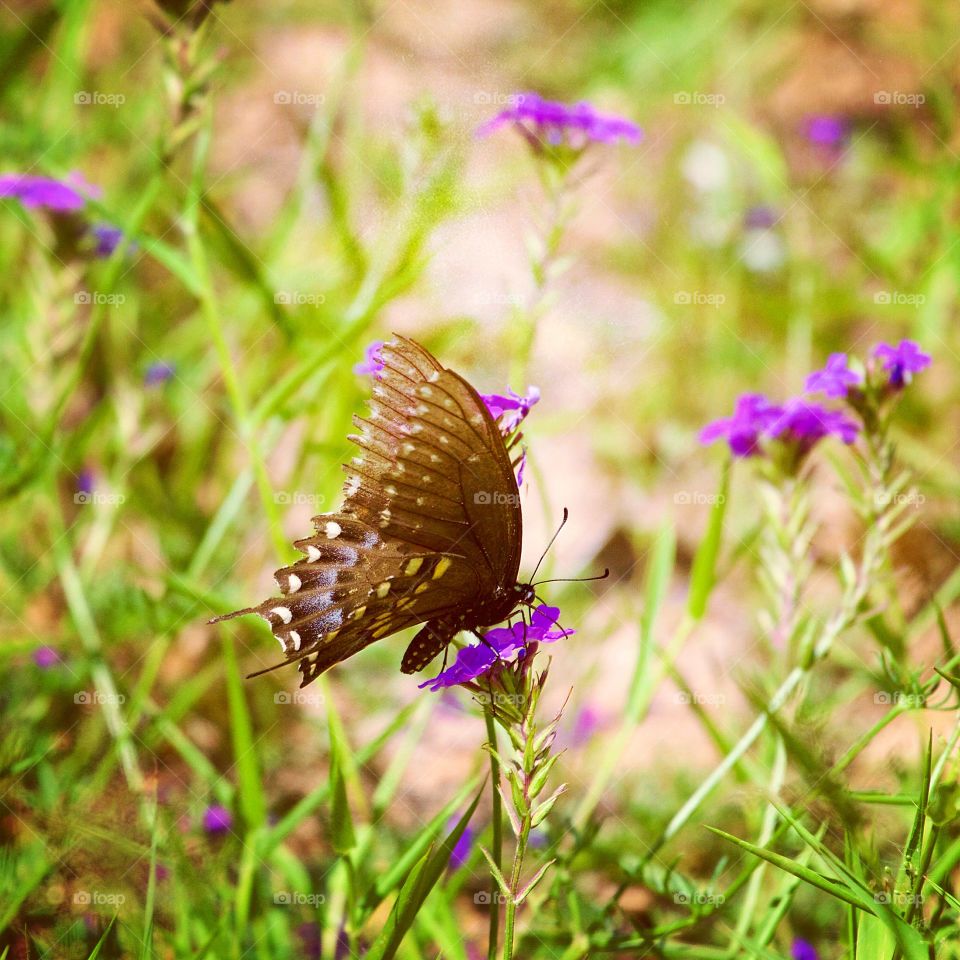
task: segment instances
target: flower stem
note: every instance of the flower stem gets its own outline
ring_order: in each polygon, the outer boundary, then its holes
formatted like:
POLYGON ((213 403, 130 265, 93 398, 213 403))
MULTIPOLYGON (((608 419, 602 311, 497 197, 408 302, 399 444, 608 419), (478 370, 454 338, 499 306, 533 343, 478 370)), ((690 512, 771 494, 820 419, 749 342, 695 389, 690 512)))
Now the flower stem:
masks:
MULTIPOLYGON (((491 748, 490 755, 492 814, 492 849, 491 854, 496 867, 499 871, 502 866, 503 822, 502 800, 499 789, 500 781, 500 766, 497 756, 497 741, 495 720, 489 704, 484 710, 488 742, 491 748)), ((490 905, 490 918, 487 960, 495 960, 497 952, 499 929, 499 899, 494 897, 490 905)), ((491 876, 491 890, 496 889, 496 880, 491 876)))
MULTIPOLYGON (((512 960, 514 953, 514 943, 517 906, 517 899, 521 890, 520 881, 524 859, 531 831, 532 814, 530 810, 529 799, 526 804, 527 812, 522 816, 520 833, 517 839, 510 879, 510 894, 506 904, 503 960, 512 960)), ((527 790, 525 785, 524 792, 526 797, 527 790)))

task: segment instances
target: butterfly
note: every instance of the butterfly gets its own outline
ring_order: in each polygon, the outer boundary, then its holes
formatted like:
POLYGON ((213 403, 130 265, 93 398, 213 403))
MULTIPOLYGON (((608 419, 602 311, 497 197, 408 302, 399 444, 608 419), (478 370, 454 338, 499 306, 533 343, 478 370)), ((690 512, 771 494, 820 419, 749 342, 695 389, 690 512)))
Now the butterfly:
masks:
POLYGON ((533 605, 534 586, 517 582, 523 533, 518 483, 508 443, 480 395, 464 378, 439 363, 426 349, 410 339, 399 337, 379 348, 369 417, 353 417, 361 433, 348 437, 360 450, 345 468, 344 502, 339 511, 312 518, 317 533, 294 544, 305 556, 274 573, 282 596, 214 619, 211 623, 255 612, 268 622, 290 663, 298 661, 302 687, 372 643, 411 626, 424 623, 402 657, 401 672, 408 674, 423 670, 461 630, 473 632, 508 619, 521 605, 533 605))

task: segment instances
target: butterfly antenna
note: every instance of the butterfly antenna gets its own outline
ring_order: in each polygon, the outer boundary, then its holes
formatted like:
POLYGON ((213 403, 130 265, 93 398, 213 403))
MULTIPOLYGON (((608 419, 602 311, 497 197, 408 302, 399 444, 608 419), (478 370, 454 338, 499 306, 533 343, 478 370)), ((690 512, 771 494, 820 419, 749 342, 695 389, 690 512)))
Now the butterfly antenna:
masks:
POLYGON ((610 576, 610 569, 606 567, 602 574, 589 577, 579 578, 555 578, 536 582, 533 586, 538 586, 545 583, 568 582, 583 582, 600 581, 606 579, 610 576))
POLYGON ((563 513, 563 518, 560 524, 548 543, 539 560, 531 576, 531 582, 533 581, 540 566, 562 530, 568 519, 569 513, 568 509, 564 506, 563 513))

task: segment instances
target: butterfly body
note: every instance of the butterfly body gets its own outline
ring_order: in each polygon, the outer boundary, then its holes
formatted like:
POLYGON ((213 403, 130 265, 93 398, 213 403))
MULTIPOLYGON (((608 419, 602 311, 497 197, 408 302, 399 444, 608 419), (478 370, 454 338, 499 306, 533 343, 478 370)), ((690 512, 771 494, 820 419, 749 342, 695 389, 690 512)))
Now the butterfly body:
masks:
POLYGON ((298 661, 303 686, 369 644, 405 628, 424 623, 405 653, 400 669, 407 674, 423 669, 462 630, 477 631, 507 619, 520 604, 532 602, 532 589, 517 582, 522 536, 519 491, 510 455, 499 428, 476 389, 414 342, 401 337, 379 349, 383 368, 376 376, 368 418, 354 418, 361 432, 351 438, 360 451, 345 467, 344 504, 339 511, 313 518, 317 533, 294 544, 305 556, 274 574, 282 596, 217 619, 255 612, 268 621, 289 662, 298 661))

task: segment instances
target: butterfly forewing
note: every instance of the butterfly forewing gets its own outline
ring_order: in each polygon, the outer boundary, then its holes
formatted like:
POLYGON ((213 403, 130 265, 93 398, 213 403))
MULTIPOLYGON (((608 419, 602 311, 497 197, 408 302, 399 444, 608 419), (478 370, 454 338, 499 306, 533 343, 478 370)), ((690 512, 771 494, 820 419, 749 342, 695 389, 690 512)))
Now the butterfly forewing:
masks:
POLYGON ((503 620, 513 603, 506 592, 516 581, 521 545, 521 522, 518 490, 509 456, 497 426, 476 391, 458 375, 442 367, 424 348, 400 337, 379 351, 384 367, 376 379, 369 417, 355 419, 362 432, 353 438, 360 451, 345 467, 344 505, 340 512, 315 517, 316 536, 296 542, 305 557, 274 574, 284 596, 239 613, 256 612, 269 622, 289 661, 299 660, 303 685, 370 643, 417 623, 431 622, 415 638, 402 662, 404 673, 422 669, 461 628, 474 628, 503 620))

